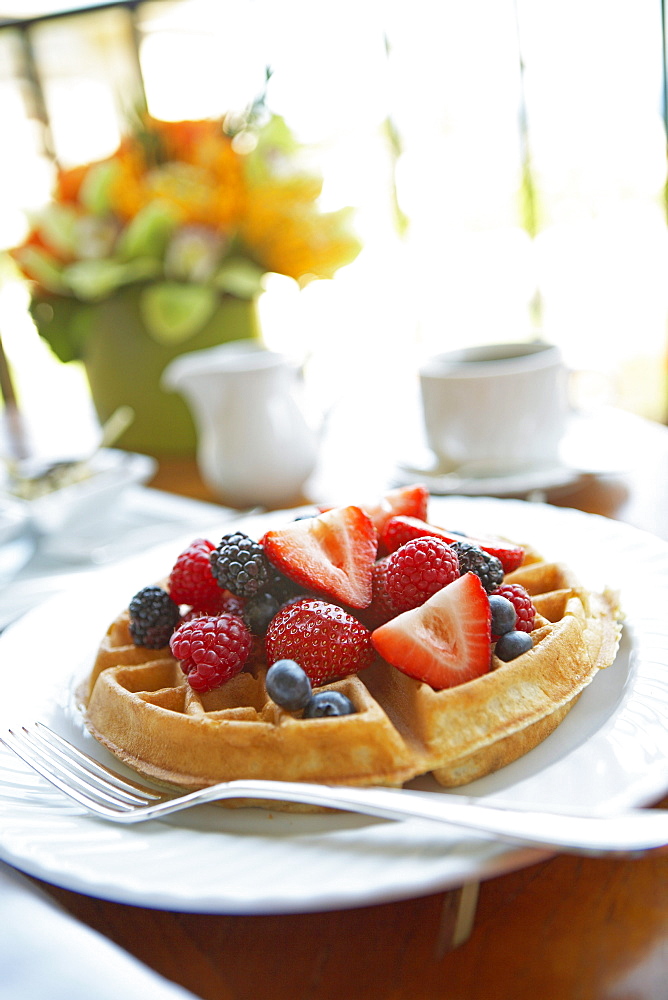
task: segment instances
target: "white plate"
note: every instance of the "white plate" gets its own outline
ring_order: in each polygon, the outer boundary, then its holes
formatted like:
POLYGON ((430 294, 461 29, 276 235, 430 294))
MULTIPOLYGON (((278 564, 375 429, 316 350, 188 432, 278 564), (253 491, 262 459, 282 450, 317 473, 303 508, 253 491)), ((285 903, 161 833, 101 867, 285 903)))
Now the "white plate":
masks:
MULTIPOLYGON (((166 821, 124 828, 92 818, 33 775, 8 751, 0 753, 0 857, 22 870, 63 887, 119 902, 190 912, 253 913, 316 911, 377 903, 430 893, 531 864, 545 855, 419 821, 392 823, 339 815, 292 816, 247 809, 231 811, 211 806, 197 808, 166 821)), ((506 768, 455 793, 438 790, 426 778, 417 783, 439 794, 481 794, 493 802, 570 809, 613 810, 655 801, 668 789, 668 625, 665 610, 668 594, 668 544, 624 524, 574 511, 510 500, 445 498, 432 500, 431 519, 459 530, 500 533, 538 545, 547 556, 568 560, 588 585, 619 587, 628 618, 616 663, 598 676, 556 732, 530 754, 506 768)), ((171 566, 181 539, 122 565, 100 571, 95 588, 49 601, 0 637, 4 697, 0 713, 1 726, 40 718, 102 760, 111 759, 84 731, 73 701, 73 688, 86 672, 106 623, 137 589, 171 566)), ((280 517, 255 518, 246 529, 258 533, 280 517)))

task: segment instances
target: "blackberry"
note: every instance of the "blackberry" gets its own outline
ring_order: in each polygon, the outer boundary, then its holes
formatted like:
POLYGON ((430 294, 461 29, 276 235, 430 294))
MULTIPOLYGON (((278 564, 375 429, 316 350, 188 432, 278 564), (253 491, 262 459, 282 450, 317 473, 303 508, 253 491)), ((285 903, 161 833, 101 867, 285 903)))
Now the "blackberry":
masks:
POLYGON ((153 649, 160 649, 167 646, 180 616, 179 607, 165 590, 157 586, 147 586, 138 592, 132 599, 129 606, 130 620, 130 632, 135 645, 153 649))
POLYGON ((241 615, 247 626, 252 634, 258 636, 264 635, 272 619, 280 609, 281 603, 274 595, 268 592, 262 592, 247 600, 241 615))
POLYGON ((266 587, 266 591, 276 598, 280 605, 296 597, 305 595, 303 589, 295 582, 278 570, 273 564, 269 563, 268 575, 268 582, 266 587))
POLYGON ((220 586, 243 598, 251 598, 267 588, 270 574, 270 565, 261 545, 242 532, 233 532, 223 537, 217 547, 210 555, 212 573, 220 586))
POLYGON ((472 572, 479 577, 487 593, 490 594, 503 583, 504 573, 501 561, 495 556, 488 554, 474 544, 464 541, 456 541, 451 544, 451 548, 455 551, 459 560, 460 571, 462 575, 468 572, 472 572))

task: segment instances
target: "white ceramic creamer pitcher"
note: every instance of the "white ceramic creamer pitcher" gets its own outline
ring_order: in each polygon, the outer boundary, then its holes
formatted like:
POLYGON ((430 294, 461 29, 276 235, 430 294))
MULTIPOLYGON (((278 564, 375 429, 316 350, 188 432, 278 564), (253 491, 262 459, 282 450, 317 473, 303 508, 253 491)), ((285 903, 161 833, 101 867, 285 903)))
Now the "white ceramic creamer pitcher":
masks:
POLYGON ((285 355, 264 349, 253 341, 240 340, 213 348, 182 355, 166 368, 163 375, 163 387, 182 393, 189 405, 198 431, 198 466, 204 482, 226 502, 235 506, 255 506, 278 507, 298 500, 301 488, 313 470, 317 456, 317 434, 309 425, 297 397, 298 369, 285 355))

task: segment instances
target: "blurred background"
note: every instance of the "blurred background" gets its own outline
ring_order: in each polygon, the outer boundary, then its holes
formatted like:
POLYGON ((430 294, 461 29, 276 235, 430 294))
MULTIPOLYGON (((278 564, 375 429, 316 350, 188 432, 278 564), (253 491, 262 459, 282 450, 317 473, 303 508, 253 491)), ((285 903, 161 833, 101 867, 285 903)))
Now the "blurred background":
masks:
POLYGON ((321 406, 347 395, 359 401, 387 386, 386 398, 425 355, 470 344, 530 339, 538 333, 561 346, 582 406, 612 405, 664 423, 667 417, 668 237, 666 183, 666 67, 664 5, 660 0, 415 0, 408 2, 280 0, 138 0, 81 4, 32 0, 0 0, 0 328, 16 391, 25 409, 50 407, 60 433, 81 432, 80 405, 86 407, 87 383, 79 364, 61 365, 36 333, 28 312, 29 288, 4 251, 23 241, 33 212, 49 200, 57 165, 66 168, 111 156, 118 145, 129 111, 143 98, 152 116, 169 121, 215 117, 246 106, 267 86, 267 106, 282 117, 323 174, 322 211, 352 206, 362 251, 330 280, 315 280, 303 288, 286 275, 266 274, 259 306, 266 345, 303 357, 321 406))

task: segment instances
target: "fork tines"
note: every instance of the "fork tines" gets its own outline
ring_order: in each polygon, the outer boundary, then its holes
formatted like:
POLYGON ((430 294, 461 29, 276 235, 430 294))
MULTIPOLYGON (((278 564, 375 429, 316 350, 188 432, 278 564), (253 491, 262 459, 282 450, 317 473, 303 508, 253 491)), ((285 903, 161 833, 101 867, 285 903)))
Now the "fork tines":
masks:
POLYGON ((137 807, 161 801, 166 797, 160 793, 121 777, 69 743, 42 723, 36 723, 29 727, 24 726, 19 730, 9 730, 0 740, 47 780, 88 809, 102 813, 131 811, 137 807))

